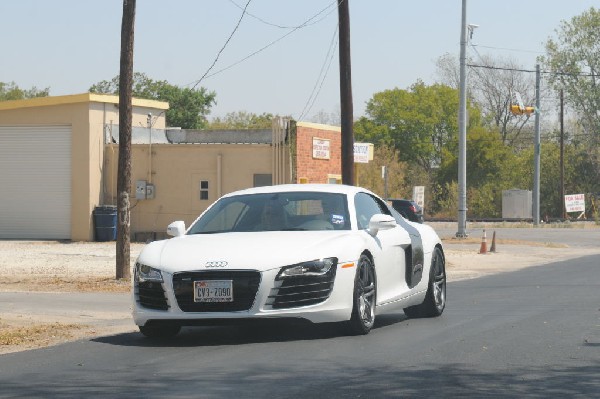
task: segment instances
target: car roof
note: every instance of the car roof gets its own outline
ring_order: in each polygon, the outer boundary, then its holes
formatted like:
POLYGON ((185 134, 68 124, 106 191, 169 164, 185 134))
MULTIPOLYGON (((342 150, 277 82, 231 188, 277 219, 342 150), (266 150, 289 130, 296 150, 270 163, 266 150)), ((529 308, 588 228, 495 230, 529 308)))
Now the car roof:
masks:
POLYGON ((245 189, 226 194, 225 197, 240 195, 255 194, 286 192, 319 192, 343 194, 352 196, 359 192, 371 193, 370 191, 360 187, 338 184, 281 184, 283 185, 264 186, 245 189))

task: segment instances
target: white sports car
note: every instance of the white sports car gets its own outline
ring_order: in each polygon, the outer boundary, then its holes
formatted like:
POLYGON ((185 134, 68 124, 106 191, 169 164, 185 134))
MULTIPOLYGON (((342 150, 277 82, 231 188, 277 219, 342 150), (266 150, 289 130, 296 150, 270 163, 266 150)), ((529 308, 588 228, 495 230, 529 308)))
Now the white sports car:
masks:
POLYGON ((295 184, 254 188, 230 193, 217 200, 187 229, 182 221, 172 223, 166 231, 175 238, 149 243, 140 254, 133 270, 133 317, 142 334, 149 337, 166 337, 176 335, 182 326, 234 322, 244 319, 299 318, 315 322, 341 322, 349 334, 367 334, 374 325, 376 314, 384 311, 402 309, 408 317, 432 317, 441 315, 445 307, 446 297, 445 257, 440 239, 431 227, 407 221, 382 199, 367 190, 354 186, 319 184, 295 184))

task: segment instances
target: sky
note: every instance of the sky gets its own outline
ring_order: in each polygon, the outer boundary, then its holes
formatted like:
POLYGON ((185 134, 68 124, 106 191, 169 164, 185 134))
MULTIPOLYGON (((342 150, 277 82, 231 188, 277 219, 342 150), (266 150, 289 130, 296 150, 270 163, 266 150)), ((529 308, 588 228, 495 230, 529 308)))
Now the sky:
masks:
MULTIPOLYGON (((340 107, 337 32, 338 15, 335 0, 137 0, 133 70, 144 73, 154 80, 165 80, 172 84, 189 87, 196 85, 215 92, 217 104, 212 107, 209 119, 240 111, 290 116, 303 121, 314 120, 318 113, 337 115, 340 107)), ((0 0, 0 82, 14 82, 21 88, 50 88, 50 95, 84 94, 93 83, 114 78, 119 72, 122 0, 0 0)), ((355 119, 365 114, 366 103, 377 92, 395 88, 406 89, 420 79, 429 85, 438 81, 435 62, 445 54, 459 55, 462 0, 349 0, 350 6, 352 88, 355 119)), ((597 0, 467 0, 467 24, 477 24, 468 53, 475 58, 477 53, 516 60, 523 68, 534 69, 537 57, 543 55, 545 42, 554 35, 561 22, 600 4, 597 0)))

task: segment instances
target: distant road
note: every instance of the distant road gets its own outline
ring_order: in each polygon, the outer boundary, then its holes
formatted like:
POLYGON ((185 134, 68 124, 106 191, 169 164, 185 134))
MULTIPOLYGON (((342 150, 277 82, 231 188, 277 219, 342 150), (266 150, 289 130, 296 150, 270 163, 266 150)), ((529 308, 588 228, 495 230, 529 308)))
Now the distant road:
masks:
MULTIPOLYGON (((589 226, 595 226, 591 228, 574 227, 570 228, 534 227, 527 228, 495 227, 491 224, 486 228, 483 223, 476 223, 478 224, 468 225, 467 231, 470 237, 481 237, 483 229, 485 228, 487 237, 491 239, 493 232, 496 231, 497 238, 539 242, 556 243, 560 243, 565 244, 571 247, 582 247, 600 248, 600 227, 590 223, 589 226)), ((427 224, 431 225, 441 237, 445 238, 454 237, 457 231, 457 224, 446 222, 432 222, 427 224)))

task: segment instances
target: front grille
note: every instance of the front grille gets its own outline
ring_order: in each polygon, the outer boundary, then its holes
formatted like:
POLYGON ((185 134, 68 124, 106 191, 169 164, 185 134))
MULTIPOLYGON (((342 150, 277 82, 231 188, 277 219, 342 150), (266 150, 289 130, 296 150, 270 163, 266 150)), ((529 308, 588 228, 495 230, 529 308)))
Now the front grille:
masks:
POLYGON ((140 305, 146 308, 160 310, 167 310, 169 307, 165 296, 165 292, 163 288, 161 283, 157 282, 152 282, 147 281, 143 282, 138 282, 138 300, 140 305))
POLYGON ((273 309, 282 309, 299 307, 312 305, 324 302, 330 295, 333 288, 333 284, 335 275, 335 267, 333 267, 330 272, 323 276, 293 277, 287 277, 282 280, 280 285, 275 287, 268 298, 267 305, 271 305, 273 309))
POLYGON ((193 272, 187 272, 177 273, 173 275, 173 287, 176 299, 181 310, 185 312, 220 312, 243 311, 249 310, 253 305, 261 279, 261 274, 257 271, 195 271, 193 272), (208 303, 198 302, 194 302, 193 282, 201 280, 232 280, 233 296, 233 302, 208 303))

